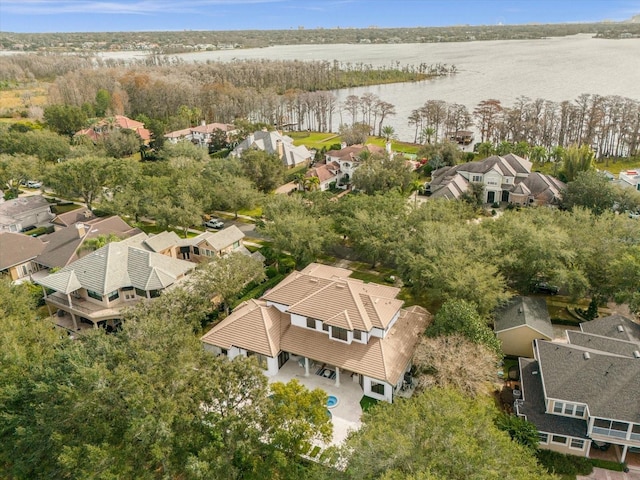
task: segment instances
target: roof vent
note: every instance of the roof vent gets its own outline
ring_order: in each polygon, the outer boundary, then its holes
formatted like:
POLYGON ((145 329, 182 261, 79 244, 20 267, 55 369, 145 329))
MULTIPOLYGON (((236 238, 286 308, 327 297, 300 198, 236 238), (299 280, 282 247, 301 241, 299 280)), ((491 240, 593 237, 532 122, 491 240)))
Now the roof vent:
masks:
POLYGON ((344 289, 346 285, 340 283, 336 283, 336 288, 343 289, 344 289))
POLYGON ((634 357, 638 359, 640 359, 640 351, 636 350, 633 353, 634 357))
POLYGON ((539 373, 539 371, 538 370, 534 370, 533 372, 532 370, 532 375, 538 375, 539 373))
POLYGON ((590 355, 589 352, 584 352, 583 355, 583 357, 585 360, 589 360, 590 359, 590 355))
POLYGON ((618 325, 617 327, 617 331, 621 333, 625 332, 624 331, 624 327, 622 325, 618 325))
POLYGON ((523 311, 521 307, 518 308, 518 313, 521 314, 523 313, 523 311))

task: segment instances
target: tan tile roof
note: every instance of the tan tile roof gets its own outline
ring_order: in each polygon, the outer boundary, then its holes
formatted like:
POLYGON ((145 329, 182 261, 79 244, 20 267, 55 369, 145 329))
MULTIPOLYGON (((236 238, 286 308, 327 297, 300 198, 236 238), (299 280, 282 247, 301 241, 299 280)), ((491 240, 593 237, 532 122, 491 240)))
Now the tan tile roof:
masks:
POLYGON ((365 283, 360 280, 348 278, 352 271, 345 269, 313 263, 300 272, 294 272, 279 284, 264 295, 263 299, 288 306, 288 312, 315 318, 332 325, 344 328, 368 331, 375 327, 385 329, 401 307, 403 302, 395 298, 399 292, 399 288, 371 283, 365 283))
POLYGON ((202 342, 228 349, 234 346, 272 357, 279 355, 282 324, 282 317, 287 315, 282 313, 274 307, 267 307, 266 302, 258 300, 252 300, 239 305, 231 315, 213 328, 201 338, 202 342))

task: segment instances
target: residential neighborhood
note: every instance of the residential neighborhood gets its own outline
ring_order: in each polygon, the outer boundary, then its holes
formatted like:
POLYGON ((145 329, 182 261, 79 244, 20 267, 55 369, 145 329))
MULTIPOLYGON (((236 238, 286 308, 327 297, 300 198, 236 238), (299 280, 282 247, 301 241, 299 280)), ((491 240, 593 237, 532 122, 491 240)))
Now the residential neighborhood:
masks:
MULTIPOLYGON (((453 0, 447 12, 460 27, 435 26, 448 20, 439 6, 401 0, 383 12, 379 3, 354 0, 340 5, 270 0, 250 4, 128 5, 118 0, 105 4, 0 5, 0 17, 52 15, 51 29, 65 29, 87 9, 114 31, 43 33, 0 32, 0 251, 0 479, 272 480, 405 480, 432 479, 640 480, 640 103, 634 90, 637 19, 624 21, 617 15, 588 29, 580 22, 593 6, 537 5, 522 20, 539 22, 538 10, 574 12, 546 29, 499 21, 510 37, 469 26, 482 17, 477 5, 453 0), (219 34, 236 38, 233 27, 257 20, 270 28, 271 41, 254 49, 265 30, 244 31, 242 44, 190 28, 205 18, 219 34), (167 24, 189 12, 184 32, 122 32, 134 11, 140 30, 153 29, 160 15, 167 24), (414 20, 434 26, 388 28, 384 26, 411 6, 414 20), (323 25, 330 16, 338 26, 309 27, 309 17, 323 25), (369 18, 367 29, 342 26, 369 18), (521 77, 523 62, 537 74, 521 77)), ((514 19, 512 9, 487 0, 478 4, 499 19, 514 19)))

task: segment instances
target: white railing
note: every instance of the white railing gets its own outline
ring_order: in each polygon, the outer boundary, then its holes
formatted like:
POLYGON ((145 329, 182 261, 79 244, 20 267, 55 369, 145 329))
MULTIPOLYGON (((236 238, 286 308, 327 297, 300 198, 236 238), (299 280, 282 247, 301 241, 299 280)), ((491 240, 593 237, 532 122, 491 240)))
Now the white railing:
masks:
POLYGON ((627 435, 627 431, 623 431, 605 428, 597 427, 593 426, 592 433, 613 437, 626 439, 627 435))

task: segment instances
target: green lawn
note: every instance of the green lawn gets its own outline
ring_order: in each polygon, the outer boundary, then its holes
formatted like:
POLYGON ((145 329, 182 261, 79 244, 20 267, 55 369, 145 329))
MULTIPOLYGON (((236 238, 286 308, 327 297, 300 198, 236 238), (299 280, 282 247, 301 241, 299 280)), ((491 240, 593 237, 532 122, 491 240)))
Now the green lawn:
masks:
MULTIPOLYGON (((640 169, 640 158, 636 157, 628 158, 604 161, 595 163, 595 167, 599 170, 605 170, 617 176, 621 171, 631 169, 640 169)), ((558 173, 557 170, 558 166, 554 163, 548 162, 543 165, 535 164, 532 169, 545 174, 553 175, 558 173)))
MULTIPOLYGON (((324 148, 328 148, 332 145, 341 143, 341 137, 333 133, 307 132, 289 132, 286 134, 294 139, 294 145, 303 145, 309 148, 318 150, 324 148)), ((398 152, 409 154, 416 154, 421 146, 416 144, 392 140, 392 150, 398 152)), ((385 147, 385 142, 384 138, 373 136, 369 136, 367 143, 373 144, 381 147, 385 147)))
POLYGON ((363 396, 360 401, 361 409, 362 407, 363 412, 367 412, 369 409, 378 404, 378 400, 367 396, 363 396))
POLYGON ((60 214, 67 213, 67 212, 81 208, 81 206, 73 203, 68 203, 70 204, 56 204, 51 207, 52 212, 59 215, 60 214))
MULTIPOLYGON (((183 229, 175 228, 169 228, 165 229, 155 224, 151 224, 143 222, 138 222, 135 226, 140 229, 144 232, 148 234, 156 234, 160 233, 164 231, 172 231, 176 233, 180 238, 183 238, 183 229)), ((187 232, 187 238, 191 238, 197 236, 197 233, 187 232)))

